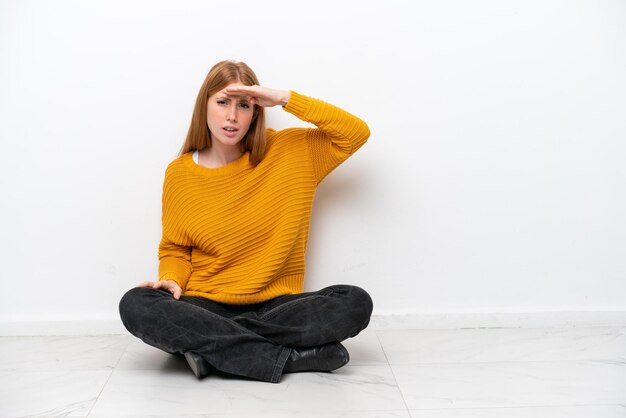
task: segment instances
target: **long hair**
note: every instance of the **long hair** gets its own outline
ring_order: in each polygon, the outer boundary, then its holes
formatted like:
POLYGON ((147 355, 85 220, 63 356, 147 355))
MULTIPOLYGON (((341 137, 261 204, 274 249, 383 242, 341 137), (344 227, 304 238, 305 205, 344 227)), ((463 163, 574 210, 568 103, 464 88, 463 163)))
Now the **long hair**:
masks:
MULTIPOLYGON (((191 122, 186 139, 180 151, 180 155, 193 151, 211 147, 212 143, 211 135, 207 125, 207 103, 210 96, 217 93, 233 82, 240 82, 245 85, 259 85, 258 79, 246 63, 227 60, 215 64, 208 73, 201 87, 196 100, 191 122)), ((255 104, 253 117, 248 131, 240 143, 242 152, 250 152, 250 162, 256 166, 263 158, 266 148, 266 133, 264 107, 255 104)))

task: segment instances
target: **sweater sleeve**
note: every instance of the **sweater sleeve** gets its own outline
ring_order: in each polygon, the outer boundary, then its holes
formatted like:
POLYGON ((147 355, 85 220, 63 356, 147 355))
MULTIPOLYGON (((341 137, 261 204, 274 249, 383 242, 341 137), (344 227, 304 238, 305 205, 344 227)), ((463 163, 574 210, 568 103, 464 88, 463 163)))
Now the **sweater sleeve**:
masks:
POLYGON ((162 237, 158 248, 159 268, 159 280, 175 280, 184 291, 192 271, 191 260, 191 247, 185 245, 179 240, 172 237, 180 237, 177 228, 180 228, 180 224, 176 222, 178 209, 175 207, 177 183, 172 163, 166 171, 163 189, 162 202, 162 237))
POLYGON ((180 246, 169 241, 164 235, 159 245, 159 280, 174 280, 184 290, 192 271, 191 264, 191 247, 180 246))
POLYGON ((316 179, 318 183, 336 167, 344 161, 365 143, 370 134, 367 124, 357 117, 337 107, 316 99, 291 91, 291 97, 284 109, 300 119, 313 124, 318 128, 307 130, 307 142, 313 165, 316 179))

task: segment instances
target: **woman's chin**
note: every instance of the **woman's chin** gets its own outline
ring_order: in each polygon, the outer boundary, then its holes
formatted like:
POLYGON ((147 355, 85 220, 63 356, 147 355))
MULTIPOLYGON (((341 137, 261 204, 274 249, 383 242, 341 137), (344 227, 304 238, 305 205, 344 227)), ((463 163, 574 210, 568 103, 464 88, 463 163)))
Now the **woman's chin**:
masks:
POLYGON ((218 142, 222 145, 226 147, 234 147, 239 145, 242 139, 238 137, 234 138, 227 138, 221 137, 223 138, 216 138, 218 142))

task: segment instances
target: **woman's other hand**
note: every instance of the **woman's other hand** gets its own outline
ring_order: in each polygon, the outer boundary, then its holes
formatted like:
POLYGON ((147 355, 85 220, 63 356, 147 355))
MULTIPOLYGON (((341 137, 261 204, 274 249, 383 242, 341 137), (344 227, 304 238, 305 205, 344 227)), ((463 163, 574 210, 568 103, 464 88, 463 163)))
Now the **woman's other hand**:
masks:
POLYGON ((238 85, 240 86, 229 86, 224 90, 227 94, 236 96, 239 95, 244 95, 249 96, 252 103, 264 107, 272 107, 278 105, 284 106, 288 103, 291 93, 289 90, 276 90, 256 85, 248 86, 238 85))
POLYGON ((164 280, 155 282, 151 281, 145 281, 137 285, 137 287, 150 287, 154 289, 162 289, 167 291, 173 294, 174 299, 178 300, 182 294, 182 290, 179 285, 175 281, 171 280, 164 280))

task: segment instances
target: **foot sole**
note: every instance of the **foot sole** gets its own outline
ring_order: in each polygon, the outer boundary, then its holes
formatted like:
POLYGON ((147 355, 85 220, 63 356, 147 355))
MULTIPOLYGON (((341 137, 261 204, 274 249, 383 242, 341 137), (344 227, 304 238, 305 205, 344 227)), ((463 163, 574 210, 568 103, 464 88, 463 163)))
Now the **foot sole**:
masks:
POLYGON ((184 356, 188 363, 195 376, 199 379, 201 379, 209 374, 209 368, 207 362, 199 355, 192 352, 185 352, 184 356))

